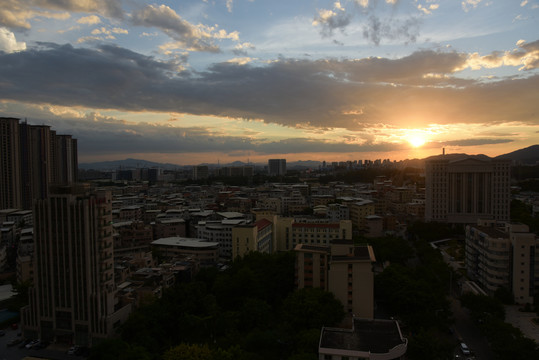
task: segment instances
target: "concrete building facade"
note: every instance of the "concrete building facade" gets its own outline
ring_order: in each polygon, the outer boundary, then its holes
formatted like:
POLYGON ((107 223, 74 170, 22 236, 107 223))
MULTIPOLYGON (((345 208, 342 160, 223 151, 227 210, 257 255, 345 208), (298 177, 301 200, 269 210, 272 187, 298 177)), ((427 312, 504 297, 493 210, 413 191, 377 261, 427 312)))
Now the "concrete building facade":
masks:
POLYGON ((281 176, 286 175, 286 159, 269 159, 268 162, 268 174, 271 176, 281 176))
POLYGON ((124 305, 118 302, 115 293, 111 215, 111 192, 90 192, 86 186, 78 185, 55 188, 47 199, 37 200, 34 206, 35 221, 34 230, 35 247, 34 254, 34 284, 29 293, 29 305, 21 309, 21 319, 24 335, 29 338, 37 338, 47 341, 90 346, 113 335, 118 326, 126 319, 131 310, 131 304, 124 305))
POLYGON ((296 274, 295 279, 297 288, 318 287, 333 293, 338 300, 343 304, 345 311, 359 318, 373 319, 374 315, 374 299, 373 295, 374 283, 373 265, 376 260, 371 246, 354 246, 352 240, 333 240, 329 246, 299 244, 295 247, 296 257, 296 274))
POLYGON ((273 226, 272 222, 266 219, 261 219, 251 224, 235 226, 232 230, 232 237, 233 241, 232 250, 232 258, 242 257, 252 251, 255 251, 265 253, 271 253, 273 250, 273 226))
POLYGON ((516 303, 533 303, 534 294, 539 290, 539 241, 535 235, 529 232, 528 226, 523 224, 514 224, 489 220, 479 220, 477 225, 470 225, 466 227, 466 268, 469 276, 477 282, 485 292, 491 295, 500 287, 504 287, 512 292, 516 303))
POLYGON ((425 220, 453 223, 475 224, 478 219, 492 219, 500 221, 508 221, 510 206, 510 160, 494 159, 483 157, 443 155, 426 160, 426 185, 425 220))

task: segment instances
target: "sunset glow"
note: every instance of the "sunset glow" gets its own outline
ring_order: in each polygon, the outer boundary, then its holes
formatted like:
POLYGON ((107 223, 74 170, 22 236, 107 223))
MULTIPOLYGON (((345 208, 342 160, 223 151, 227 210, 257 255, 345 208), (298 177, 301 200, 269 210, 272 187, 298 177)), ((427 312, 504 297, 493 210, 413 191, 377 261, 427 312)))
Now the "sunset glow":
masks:
POLYGON ((336 161, 382 158, 397 160, 435 155, 442 151, 496 156, 539 143, 539 41, 537 33, 538 1, 466 1, 412 0, 390 1, 355 0, 291 2, 284 6, 268 0, 242 1, 161 0, 156 3, 116 0, 5 2, 0 17, 0 116, 27 119, 29 124, 48 124, 60 134, 67 133, 78 139, 80 163, 134 157, 183 165, 239 161, 265 162, 269 158, 336 161))
POLYGON ((408 141, 413 147, 417 148, 420 147, 426 143, 426 139, 422 137, 417 135, 414 135, 409 138, 408 137, 408 141))

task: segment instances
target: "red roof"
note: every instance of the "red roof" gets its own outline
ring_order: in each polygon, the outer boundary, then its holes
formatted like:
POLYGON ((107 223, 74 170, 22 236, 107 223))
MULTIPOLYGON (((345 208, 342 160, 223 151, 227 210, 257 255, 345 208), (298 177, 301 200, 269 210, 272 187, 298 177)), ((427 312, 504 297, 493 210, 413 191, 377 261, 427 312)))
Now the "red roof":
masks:
POLYGON ((258 231, 260 231, 266 227, 272 225, 272 224, 273 223, 268 220, 263 218, 255 222, 256 227, 257 225, 258 231))

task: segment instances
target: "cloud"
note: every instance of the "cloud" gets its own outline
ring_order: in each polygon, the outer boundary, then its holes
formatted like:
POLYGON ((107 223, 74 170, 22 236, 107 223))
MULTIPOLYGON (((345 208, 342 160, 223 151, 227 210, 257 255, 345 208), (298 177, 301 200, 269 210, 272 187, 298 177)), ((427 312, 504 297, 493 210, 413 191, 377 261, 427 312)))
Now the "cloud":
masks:
POLYGON ((97 28, 93 30, 92 30, 91 34, 94 35, 105 34, 103 35, 119 34, 128 34, 128 30, 121 28, 114 28, 110 29, 103 27, 99 28, 97 28))
POLYGON ((369 0, 355 0, 356 3, 360 6, 364 8, 367 8, 369 5, 369 0))
POLYGON ((478 7, 482 0, 465 0, 461 2, 462 8, 465 12, 467 12, 478 7))
POLYGON ((77 23, 82 24, 91 25, 95 25, 101 23, 101 19, 97 16, 95 15, 91 15, 89 16, 83 17, 77 20, 77 23))
POLYGON ((531 70, 539 68, 539 40, 527 44, 523 39, 517 42, 517 48, 511 51, 498 52, 494 52, 488 55, 482 56, 477 53, 470 54, 469 57, 464 66, 476 70, 482 68, 497 68, 503 66, 520 66, 519 70, 531 70))
POLYGON ((69 18, 71 12, 86 13, 96 13, 104 16, 116 18, 123 18, 123 12, 121 6, 121 0, 87 0, 83 1, 77 0, 64 0, 60 1, 56 0, 3 0, 0 10, 0 26, 15 29, 30 29, 31 27, 29 20, 38 17, 65 19, 69 18))
MULTIPOLYGON (((445 124, 454 123, 456 119, 465 123, 491 124, 512 121, 524 123, 537 123, 539 110, 539 75, 530 72, 521 78, 504 78, 485 82, 455 78, 455 72, 468 66, 468 54, 453 52, 419 51, 398 59, 368 58, 353 60, 305 60, 283 59, 261 66, 226 63, 215 64, 202 72, 180 71, 184 58, 166 62, 114 46, 100 46, 96 48, 75 48, 69 45, 40 44, 40 47, 9 54, 0 54, 0 99, 31 103, 129 111, 172 112, 244 119, 257 119, 286 126, 313 129, 341 128, 357 131, 378 123, 393 124, 406 123, 410 126, 427 126, 432 123, 445 124)), ((535 52, 538 42, 522 43, 518 47, 527 54, 535 52)))
POLYGON ((227 63, 232 63, 240 65, 244 65, 249 63, 253 61, 255 59, 248 57, 242 57, 240 58, 234 58, 227 61, 227 63))
POLYGON ((351 15, 347 13, 338 0, 334 5, 334 10, 329 10, 323 9, 319 10, 317 15, 312 22, 313 26, 321 26, 321 34, 325 37, 332 36, 334 30, 337 29, 344 30, 344 28, 350 24, 351 15))
POLYGON ((343 153, 399 150, 402 145, 382 142, 378 143, 364 142, 362 144, 331 141, 327 139, 314 139, 306 137, 297 137, 274 141, 256 138, 261 133, 248 130, 239 136, 228 135, 204 126, 180 127, 168 122, 160 123, 132 122, 94 112, 86 112, 46 105, 33 105, 23 108, 0 103, 0 108, 3 112, 15 117, 27 117, 30 124, 40 124, 45 123, 53 128, 60 134, 69 134, 78 139, 79 153, 89 155, 112 155, 130 153, 178 153, 213 153, 230 154, 236 152, 250 152, 261 155, 276 154, 325 153, 343 153))
POLYGON ((373 42, 374 44, 379 45, 383 38, 391 41, 398 40, 403 40, 407 43, 412 42, 416 42, 417 38, 419 35, 419 29, 421 22, 420 18, 411 17, 401 20, 393 18, 382 19, 374 15, 370 15, 366 23, 363 27, 363 37, 373 42))
POLYGON ((420 4, 418 4, 417 7, 420 11, 427 15, 430 15, 433 11, 438 9, 439 8, 439 4, 431 4, 426 7, 420 4))
POLYGON ((0 28, 0 51, 3 51, 7 53, 13 53, 11 52, 21 51, 26 49, 26 42, 17 42, 14 34, 5 28, 0 28))
POLYGON ((256 48, 255 47, 252 43, 246 42, 242 43, 240 43, 235 46, 233 50, 232 50, 235 55, 239 56, 241 55, 246 56, 247 54, 247 50, 253 50, 256 48))
POLYGON ((135 11, 132 15, 132 21, 134 25, 159 28, 175 41, 169 45, 169 49, 175 48, 193 51, 219 52, 219 47, 213 43, 213 39, 222 39, 226 38, 238 40, 238 32, 227 33, 226 31, 202 25, 195 26, 183 19, 172 9, 165 5, 156 6, 148 4, 145 8, 135 11))
POLYGON ((233 9, 233 0, 226 0, 226 4, 227 10, 230 14, 231 13, 233 9))

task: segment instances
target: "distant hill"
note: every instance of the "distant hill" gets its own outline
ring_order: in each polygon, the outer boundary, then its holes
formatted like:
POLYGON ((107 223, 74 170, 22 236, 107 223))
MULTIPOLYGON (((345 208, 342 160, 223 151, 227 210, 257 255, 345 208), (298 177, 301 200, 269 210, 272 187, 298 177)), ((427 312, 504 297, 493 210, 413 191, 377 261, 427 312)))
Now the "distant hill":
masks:
POLYGON ((532 146, 514 151, 510 153, 502 155, 495 157, 498 159, 502 158, 506 159, 510 159, 516 162, 519 162, 523 164, 535 164, 539 162, 539 145, 532 145, 532 146))
POLYGON ((137 159, 128 158, 124 160, 119 160, 99 162, 89 163, 79 163, 78 165, 79 169, 90 170, 90 169, 104 171, 108 171, 120 169, 125 169, 150 168, 159 168, 171 170, 174 169, 182 168, 181 165, 166 163, 160 163, 137 159))
MULTIPOLYGON (((109 171, 121 169, 154 168, 160 168, 170 170, 185 168, 190 168, 192 165, 181 165, 166 163, 161 163, 137 159, 128 158, 124 160, 119 160, 79 164, 79 169, 88 170, 93 169, 91 170, 109 171)), ((291 162, 287 163, 287 168, 301 170, 311 168, 317 168, 322 163, 319 161, 313 161, 309 160, 305 161, 300 160, 300 161, 291 162)), ((219 167, 236 166, 253 165, 262 167, 267 165, 267 163, 248 163, 239 161, 235 161, 227 164, 213 164, 205 163, 199 165, 206 165, 213 168, 219 167)))
MULTIPOLYGON (((160 163, 138 159, 129 158, 124 160, 107 161, 90 163, 79 163, 79 169, 87 170, 94 169, 92 170, 108 171, 120 169, 153 168, 160 168, 170 170, 189 168, 192 166, 188 166, 166 163, 160 163)), ((532 146, 494 157, 497 159, 503 158, 508 159, 525 164, 534 164, 539 163, 539 145, 532 145, 532 146)), ((305 160, 298 160, 300 161, 287 162, 287 169, 305 170, 309 168, 316 169, 323 163, 321 161, 305 160)), ((424 168, 424 161, 442 155, 437 155, 421 159, 409 159, 401 162, 401 167, 405 167, 424 168)), ((203 164, 211 167, 240 166, 249 164, 241 161, 237 161, 227 164, 203 164)), ((445 154, 446 158, 456 159, 461 157, 470 156, 465 154, 445 154)), ((267 163, 251 163, 248 165, 253 165, 262 167, 267 166, 267 163)), ((489 159, 484 155, 472 155, 473 157, 481 159, 489 159)))

